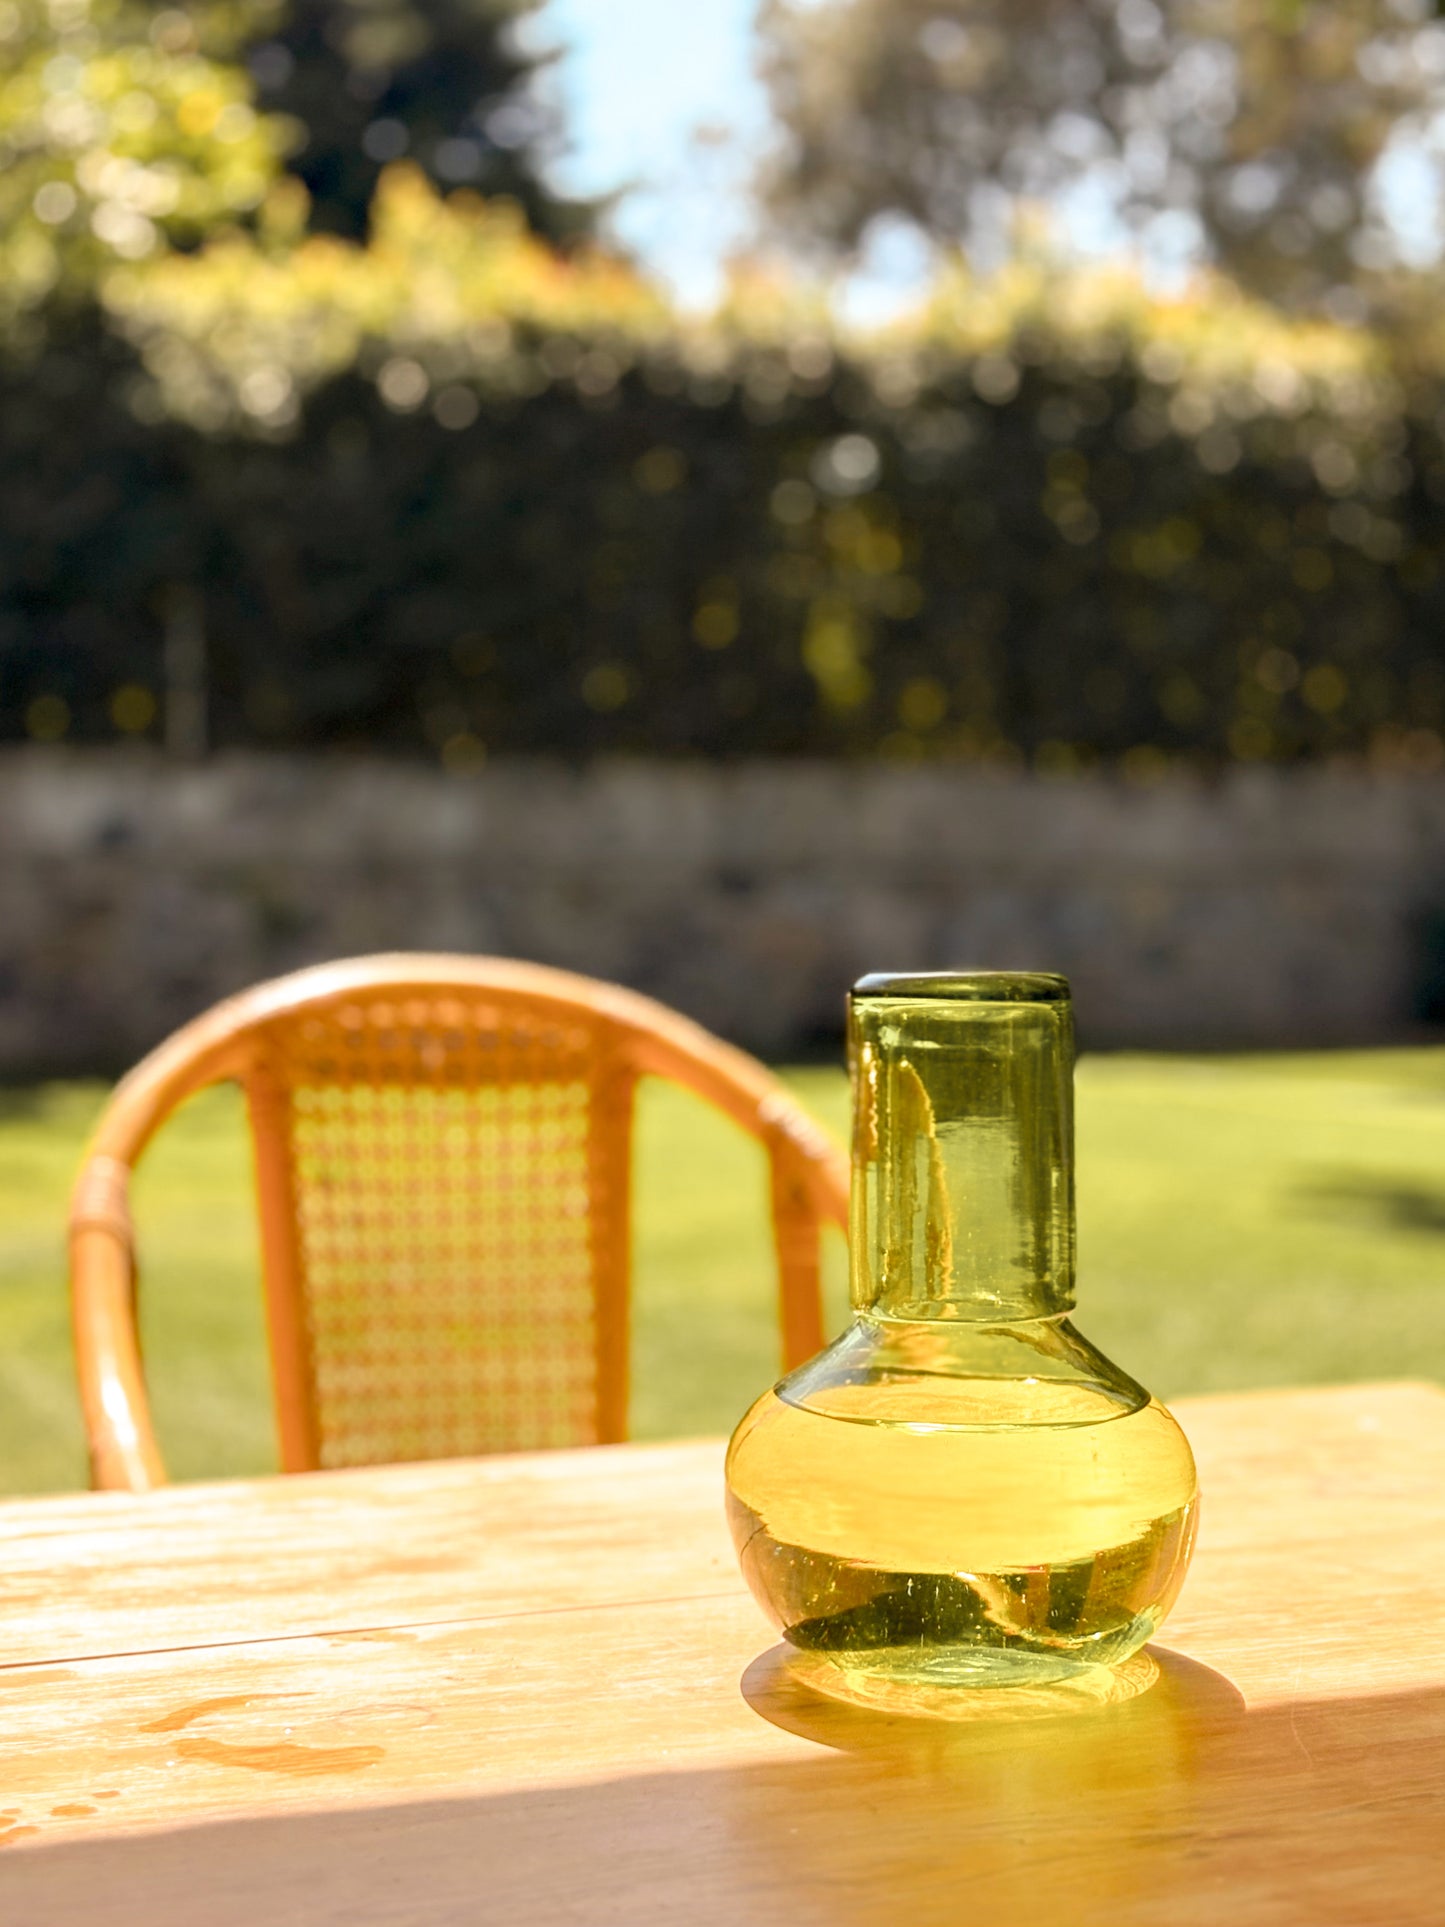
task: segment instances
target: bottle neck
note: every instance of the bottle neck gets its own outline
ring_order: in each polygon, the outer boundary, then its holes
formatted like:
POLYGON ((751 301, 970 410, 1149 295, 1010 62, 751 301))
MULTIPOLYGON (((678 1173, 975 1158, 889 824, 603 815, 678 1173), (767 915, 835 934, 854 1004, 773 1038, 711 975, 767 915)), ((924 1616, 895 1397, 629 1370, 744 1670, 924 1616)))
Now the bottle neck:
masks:
POLYGON ((1060 978, 981 975, 969 977, 864 979, 850 998, 849 1036, 854 1105, 850 1284, 855 1308, 891 1318, 1004 1323, 1063 1314, 1074 1304, 1074 1238, 1072 1093, 1073 1033, 1067 987, 1060 978))

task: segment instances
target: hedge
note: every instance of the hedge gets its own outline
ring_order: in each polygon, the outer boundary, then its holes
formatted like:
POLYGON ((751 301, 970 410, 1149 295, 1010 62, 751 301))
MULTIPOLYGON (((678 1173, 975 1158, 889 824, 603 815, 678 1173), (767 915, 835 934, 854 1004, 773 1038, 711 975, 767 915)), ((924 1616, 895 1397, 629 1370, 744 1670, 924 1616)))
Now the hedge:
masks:
POLYGON ((950 756, 1028 762, 1057 772, 1104 760, 1143 778, 1168 763, 1337 757, 1436 768, 1445 728, 1445 399, 1431 359, 1337 327, 1291 322, 1210 282, 1164 299, 1120 271, 1084 273, 1028 257, 988 284, 955 274, 920 317, 867 341, 846 335, 808 296, 755 279, 706 323, 679 320, 643 282, 602 257, 553 255, 503 206, 435 193, 404 168, 385 177, 368 245, 303 238, 280 200, 259 232, 113 273, 94 312, 53 320, 45 345, 0 371, 0 733, 97 741, 161 730, 167 625, 204 626, 213 743, 385 747, 469 767, 491 752, 950 756))

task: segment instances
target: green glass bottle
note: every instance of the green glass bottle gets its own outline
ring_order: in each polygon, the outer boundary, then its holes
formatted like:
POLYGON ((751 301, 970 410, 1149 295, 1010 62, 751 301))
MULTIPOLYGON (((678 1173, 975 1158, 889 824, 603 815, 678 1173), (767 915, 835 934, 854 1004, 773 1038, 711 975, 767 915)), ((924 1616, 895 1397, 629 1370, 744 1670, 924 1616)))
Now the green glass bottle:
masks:
POLYGON ((1073 1033, 1068 982, 1044 974, 864 977, 850 996, 849 1039, 854 1115, 850 1267, 854 1319, 842 1336, 753 1404, 732 1438, 726 1463, 730 1522, 747 1582, 788 1641, 861 1679, 945 1686, 1036 1684, 1123 1662, 1152 1636, 1175 1599, 1192 1552, 1196 1475, 1187 1439, 1169 1412, 1076 1331, 1066 1316, 1074 1304, 1073 1033))

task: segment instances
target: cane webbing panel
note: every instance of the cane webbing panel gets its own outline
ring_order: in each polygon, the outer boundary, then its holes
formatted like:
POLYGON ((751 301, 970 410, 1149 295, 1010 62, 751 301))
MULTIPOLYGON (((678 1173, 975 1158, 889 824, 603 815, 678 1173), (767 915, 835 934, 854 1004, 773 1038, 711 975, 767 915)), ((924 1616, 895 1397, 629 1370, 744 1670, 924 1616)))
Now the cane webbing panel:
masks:
POLYGON ((361 995, 271 1025, 266 1072, 284 1091, 294 1194, 296 1258, 321 1465, 334 1466, 580 1444, 597 1438, 597 1263, 608 1248, 599 1220, 625 1208, 626 1161, 597 1156, 598 1131, 630 1129, 629 1109, 610 1120, 598 1112, 609 1096, 607 1029, 575 1014, 540 1015, 489 994, 361 995))

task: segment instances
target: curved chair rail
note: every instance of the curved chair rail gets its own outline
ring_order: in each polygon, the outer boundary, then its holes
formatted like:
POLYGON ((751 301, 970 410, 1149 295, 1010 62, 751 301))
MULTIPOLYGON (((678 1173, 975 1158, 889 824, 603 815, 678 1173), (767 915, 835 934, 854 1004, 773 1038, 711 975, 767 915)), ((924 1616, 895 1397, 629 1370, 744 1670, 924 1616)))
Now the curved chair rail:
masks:
MULTIPOLYGON (((339 1159, 351 1144, 391 1187, 379 1203, 355 1205, 359 1223, 378 1211, 414 1257, 427 1177, 451 1185, 435 1210, 452 1227, 496 1175, 447 1159, 436 1115, 456 1119, 482 1088, 492 1091, 491 1123, 465 1112, 471 1145, 485 1140, 513 1193, 511 1231, 471 1227, 503 1265, 541 1262, 517 1251, 547 1212, 527 1209, 528 1197, 586 1197, 586 1225, 569 1246, 576 1293, 565 1331, 589 1333, 589 1357, 574 1343, 568 1385, 527 1393, 524 1371, 507 1395, 518 1413, 543 1397, 554 1429, 567 1399, 569 1443, 626 1436, 632 1100, 638 1079, 652 1075, 695 1091, 760 1141, 768 1154, 784 1365, 797 1364, 822 1344, 818 1233, 823 1222, 847 1225, 847 1160, 763 1065, 650 998, 578 975, 506 959, 398 952, 326 964, 264 983, 221 1003, 175 1032, 119 1083, 99 1121, 74 1188, 70 1216, 72 1304, 80 1389, 95 1486, 140 1491, 166 1480, 151 1420, 137 1334, 135 1238, 128 1203, 130 1174, 153 1134, 183 1101, 209 1085, 233 1079, 245 1090, 255 1156, 264 1287, 283 1470, 385 1457, 480 1449, 461 1418, 418 1412, 390 1430, 345 1401, 357 1376, 354 1292, 367 1233, 337 1219, 355 1188, 341 1181, 339 1159), (520 1158, 540 1145, 553 1162, 531 1194, 520 1158), (334 1363, 325 1348, 351 1342, 350 1362, 334 1363), (326 1138, 342 1111, 353 1136, 326 1138), (552 1110, 537 1113, 534 1093, 545 1084, 552 1110), (424 1140, 398 1140, 396 1130, 422 1131, 424 1140)), ((371 1313, 387 1317, 386 1281, 369 1285, 371 1313)), ((403 1312, 411 1338, 421 1346, 419 1298, 403 1312)), ((457 1283, 449 1273, 447 1305, 455 1322, 457 1283)), ((535 1430, 507 1443, 538 1444, 535 1430)))

